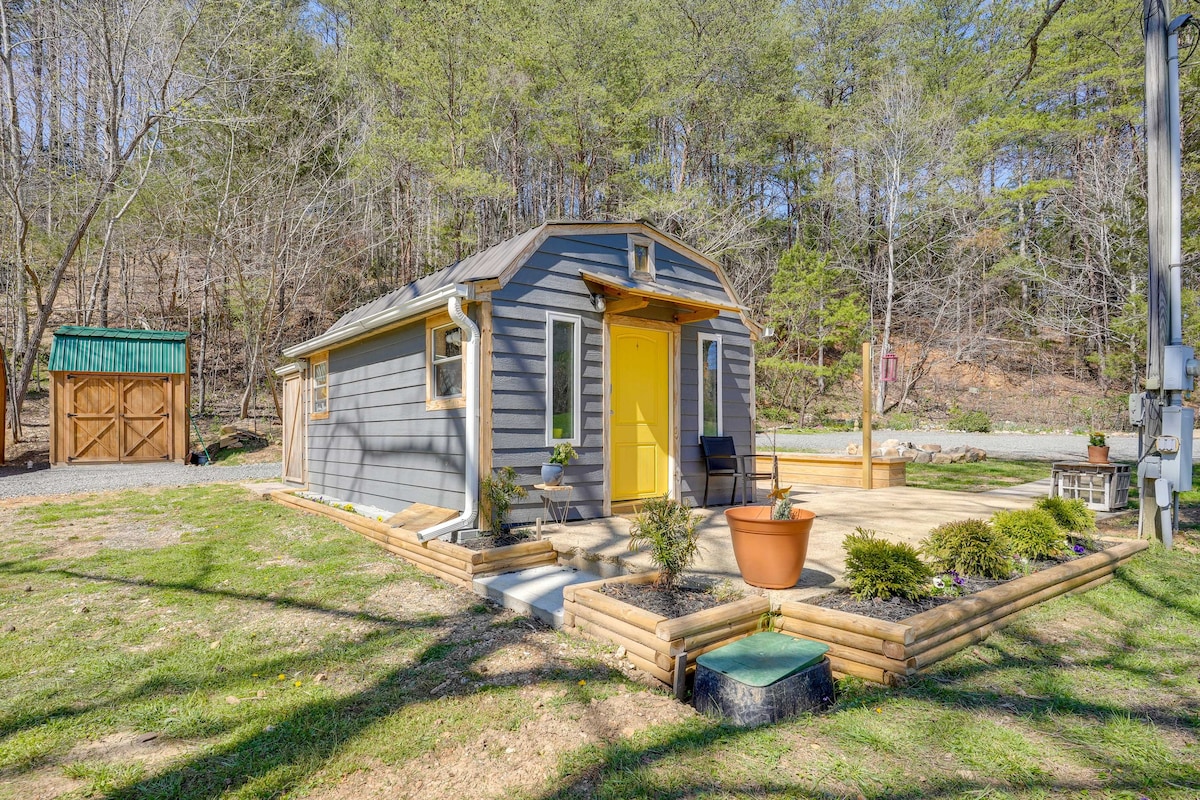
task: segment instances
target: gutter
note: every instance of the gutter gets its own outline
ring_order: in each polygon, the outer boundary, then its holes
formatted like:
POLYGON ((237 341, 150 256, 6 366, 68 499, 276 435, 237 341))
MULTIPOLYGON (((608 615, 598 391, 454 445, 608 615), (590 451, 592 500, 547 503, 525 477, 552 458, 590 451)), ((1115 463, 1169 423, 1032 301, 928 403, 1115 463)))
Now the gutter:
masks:
POLYGON ((473 299, 474 295, 473 288, 465 284, 457 283, 445 286, 393 308, 388 309, 327 332, 316 337, 284 349, 282 355, 292 358, 302 357, 325 350, 341 342, 361 336, 371 331, 433 309, 452 299, 473 299))
POLYGON ((464 469, 464 509, 458 517, 422 530, 416 534, 419 541, 424 542, 470 526, 475 522, 478 509, 480 411, 479 383, 480 347, 480 333, 478 328, 462 309, 462 296, 454 295, 448 299, 447 308, 452 320, 462 329, 464 336, 464 384, 463 389, 466 400, 465 464, 464 469))

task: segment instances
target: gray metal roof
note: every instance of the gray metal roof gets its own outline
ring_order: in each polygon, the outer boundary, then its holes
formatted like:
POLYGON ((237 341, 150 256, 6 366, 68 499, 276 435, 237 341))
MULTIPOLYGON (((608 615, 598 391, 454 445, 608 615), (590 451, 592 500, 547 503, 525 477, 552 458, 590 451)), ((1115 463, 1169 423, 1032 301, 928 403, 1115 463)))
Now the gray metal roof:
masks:
POLYGON ((333 331, 362 319, 410 302, 430 292, 448 285, 493 279, 497 278, 528 245, 535 241, 544 228, 544 224, 467 257, 452 265, 419 279, 348 312, 336 321, 329 330, 333 331))

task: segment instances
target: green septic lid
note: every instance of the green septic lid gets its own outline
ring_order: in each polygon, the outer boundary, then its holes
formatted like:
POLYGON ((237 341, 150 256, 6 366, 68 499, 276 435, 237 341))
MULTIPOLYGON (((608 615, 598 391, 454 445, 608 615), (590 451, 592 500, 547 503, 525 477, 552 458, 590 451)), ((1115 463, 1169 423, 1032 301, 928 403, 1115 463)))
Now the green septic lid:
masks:
POLYGON ((828 645, 773 632, 766 632, 752 635, 706 653, 697 658, 697 664, 726 675, 745 685, 763 687, 770 685, 820 661, 829 649, 828 645))

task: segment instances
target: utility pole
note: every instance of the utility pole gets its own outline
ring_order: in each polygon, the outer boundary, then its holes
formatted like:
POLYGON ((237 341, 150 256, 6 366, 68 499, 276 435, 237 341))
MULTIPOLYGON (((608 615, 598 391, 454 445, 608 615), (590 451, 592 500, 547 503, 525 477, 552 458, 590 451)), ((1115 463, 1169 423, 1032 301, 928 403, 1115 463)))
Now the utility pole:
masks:
POLYGON ((1159 541, 1171 548, 1178 507, 1178 492, 1191 490, 1193 411, 1182 404, 1183 392, 1193 389, 1193 377, 1200 371, 1191 348, 1182 344, 1181 281, 1181 240, 1180 125, 1178 81, 1178 30, 1190 21, 1190 14, 1170 21, 1169 0, 1143 0, 1145 47, 1145 112, 1149 251, 1147 368, 1144 394, 1130 396, 1130 420, 1139 428, 1138 467, 1140 503, 1139 534, 1159 541))

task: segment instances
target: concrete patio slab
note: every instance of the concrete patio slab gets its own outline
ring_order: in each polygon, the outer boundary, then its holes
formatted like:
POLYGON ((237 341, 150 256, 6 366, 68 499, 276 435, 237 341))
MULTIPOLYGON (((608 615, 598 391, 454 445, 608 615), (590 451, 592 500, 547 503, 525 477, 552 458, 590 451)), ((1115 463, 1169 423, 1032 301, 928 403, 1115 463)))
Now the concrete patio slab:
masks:
MULTIPOLYGON (((816 513, 805 566, 797 586, 786 590, 766 590, 748 586, 740 578, 722 508, 700 509, 700 555, 688 574, 692 579, 711 584, 727 581, 748 593, 767 596, 775 606, 778 602, 808 599, 842 587, 845 564, 842 540, 858 527, 875 530, 885 538, 918 546, 932 528, 955 519, 988 517, 997 510, 1028 508, 1050 488, 1047 481, 983 493, 960 493, 908 487, 894 487, 864 491, 860 489, 820 486, 793 486, 793 503, 816 513)), ((643 552, 629 552, 629 518, 614 517, 545 527, 542 534, 553 542, 562 559, 580 565, 588 561, 600 561, 633 572, 653 569, 649 557, 643 552)))

